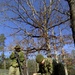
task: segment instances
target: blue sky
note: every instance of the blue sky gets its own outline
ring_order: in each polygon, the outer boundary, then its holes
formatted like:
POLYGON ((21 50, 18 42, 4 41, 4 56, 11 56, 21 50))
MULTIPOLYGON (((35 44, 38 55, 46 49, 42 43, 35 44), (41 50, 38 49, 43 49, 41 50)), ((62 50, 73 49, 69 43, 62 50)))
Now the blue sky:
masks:
MULTIPOLYGON (((4 24, 6 24, 12 27, 15 27, 14 23, 9 22, 9 21, 2 23, 4 16, 1 12, 0 17, 0 34, 5 34, 6 39, 5 42, 6 47, 11 44, 9 43, 12 43, 13 39, 11 36, 9 36, 12 32, 13 34, 13 29, 7 28, 9 27, 4 27, 4 24)), ((65 51, 71 52, 72 49, 75 49, 73 46, 73 44, 71 45, 66 45, 63 47, 67 50, 65 51)), ((67 7, 66 2, 65 4, 63 0, 62 1, 64 5, 63 4, 63 9, 65 9, 66 5, 67 7)), ((6 12, 10 14, 7 14, 14 17, 16 15, 12 15, 12 13, 8 12, 6 12)), ((68 32, 66 30, 62 33, 65 33, 65 31, 68 35, 68 32)), ((7 56, 9 53, 6 52, 7 56)), ((1 3, 3 0, 0 1, 1 3)), ((29 28, 28 26, 27 30, 29 28)), ((71 34, 71 29, 70 32, 71 34)), ((2 9, 1 7, 0 9, 2 9)))

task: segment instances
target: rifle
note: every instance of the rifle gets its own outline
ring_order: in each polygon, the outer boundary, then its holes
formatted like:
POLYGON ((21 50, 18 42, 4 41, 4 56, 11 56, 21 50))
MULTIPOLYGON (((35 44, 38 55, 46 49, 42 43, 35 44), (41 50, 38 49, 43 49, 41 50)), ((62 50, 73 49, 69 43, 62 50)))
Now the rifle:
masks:
POLYGON ((17 52, 15 51, 17 50, 14 51, 17 62, 19 66, 20 75, 23 75, 22 71, 22 67, 20 63, 19 56, 17 52))

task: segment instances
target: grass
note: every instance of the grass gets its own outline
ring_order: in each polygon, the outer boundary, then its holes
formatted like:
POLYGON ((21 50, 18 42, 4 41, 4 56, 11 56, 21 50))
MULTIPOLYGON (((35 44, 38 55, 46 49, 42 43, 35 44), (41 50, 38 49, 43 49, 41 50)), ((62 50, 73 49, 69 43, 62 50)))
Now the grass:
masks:
POLYGON ((8 70, 0 69, 0 75, 8 75, 8 70))

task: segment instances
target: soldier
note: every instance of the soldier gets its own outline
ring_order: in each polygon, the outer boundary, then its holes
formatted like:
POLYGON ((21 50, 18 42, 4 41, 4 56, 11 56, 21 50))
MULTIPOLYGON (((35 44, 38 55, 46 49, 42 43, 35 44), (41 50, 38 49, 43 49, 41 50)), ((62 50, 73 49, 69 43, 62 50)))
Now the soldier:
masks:
POLYGON ((25 59, 24 54, 21 50, 20 46, 18 45, 17 45, 14 47, 15 51, 11 53, 13 54, 10 55, 11 62, 9 70, 9 75, 23 75, 20 73, 23 65, 23 63, 25 59))
POLYGON ((39 53, 36 57, 36 62, 39 63, 39 71, 38 72, 33 74, 34 75, 52 75, 53 69, 52 63, 52 59, 49 57, 50 58, 45 58, 40 54, 39 53))

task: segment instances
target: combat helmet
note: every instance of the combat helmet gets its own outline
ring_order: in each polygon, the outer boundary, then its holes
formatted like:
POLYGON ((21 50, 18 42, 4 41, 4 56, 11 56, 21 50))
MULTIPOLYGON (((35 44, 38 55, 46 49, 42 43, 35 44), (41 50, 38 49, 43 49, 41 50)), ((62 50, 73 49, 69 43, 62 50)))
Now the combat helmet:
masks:
POLYGON ((36 57, 36 61, 37 63, 41 63, 44 58, 41 54, 38 54, 36 57))
POLYGON ((18 45, 17 45, 13 48, 15 49, 19 49, 22 48, 18 45))

